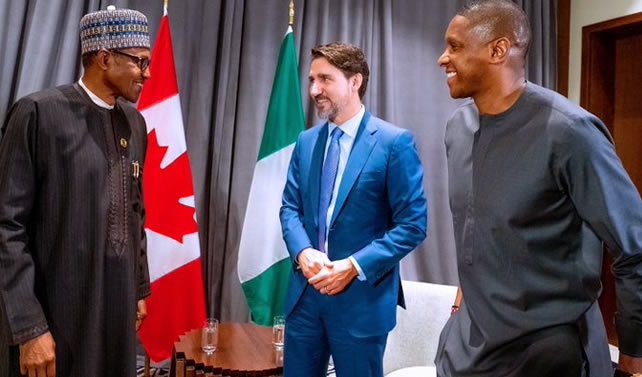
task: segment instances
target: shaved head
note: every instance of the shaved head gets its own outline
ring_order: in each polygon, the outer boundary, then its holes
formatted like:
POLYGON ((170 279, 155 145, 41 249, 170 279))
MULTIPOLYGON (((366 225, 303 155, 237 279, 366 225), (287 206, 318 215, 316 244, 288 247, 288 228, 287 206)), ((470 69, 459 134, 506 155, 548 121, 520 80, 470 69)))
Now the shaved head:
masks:
POLYGON ((517 47, 523 51, 523 56, 526 56, 531 37, 529 23, 524 11, 517 5, 513 2, 509 0, 475 0, 464 6, 456 13, 469 20, 471 29, 471 34, 476 36, 484 43, 503 37, 507 38, 513 46, 517 47))

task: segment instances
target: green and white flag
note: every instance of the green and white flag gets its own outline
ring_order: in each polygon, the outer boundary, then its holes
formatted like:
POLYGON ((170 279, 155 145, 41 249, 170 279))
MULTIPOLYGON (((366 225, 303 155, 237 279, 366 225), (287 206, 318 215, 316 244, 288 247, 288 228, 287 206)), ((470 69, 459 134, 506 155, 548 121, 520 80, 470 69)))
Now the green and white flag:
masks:
POLYGON ((238 275, 250 309, 252 319, 256 324, 270 326, 274 316, 283 314, 284 301, 291 267, 288 251, 282 237, 279 215, 283 190, 285 185, 290 158, 298 135, 304 128, 304 119, 301 96, 301 89, 298 73, 297 60, 291 26, 287 31, 281 45, 265 123, 265 127, 251 186, 242 232, 238 257, 238 275))

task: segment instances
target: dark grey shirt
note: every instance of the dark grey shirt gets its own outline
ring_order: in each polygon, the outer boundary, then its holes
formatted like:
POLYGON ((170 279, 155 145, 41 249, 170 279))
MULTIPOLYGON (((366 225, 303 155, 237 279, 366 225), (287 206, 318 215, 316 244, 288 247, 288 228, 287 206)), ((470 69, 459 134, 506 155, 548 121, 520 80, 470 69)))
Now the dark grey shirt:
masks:
POLYGON ((446 134, 449 170, 450 200, 455 231, 459 276, 464 299, 460 311, 450 319, 442 334, 436 362, 439 376, 481 375, 499 360, 504 362, 512 357, 499 348, 531 332, 557 325, 584 321, 589 339, 584 342, 586 354, 608 357, 603 326, 595 303, 601 291, 600 277, 603 240, 613 252, 618 305, 617 324, 621 352, 642 357, 642 200, 616 154, 608 131, 599 119, 552 91, 527 83, 524 91, 514 105, 502 114, 479 116, 473 101, 461 106, 449 121, 446 134))

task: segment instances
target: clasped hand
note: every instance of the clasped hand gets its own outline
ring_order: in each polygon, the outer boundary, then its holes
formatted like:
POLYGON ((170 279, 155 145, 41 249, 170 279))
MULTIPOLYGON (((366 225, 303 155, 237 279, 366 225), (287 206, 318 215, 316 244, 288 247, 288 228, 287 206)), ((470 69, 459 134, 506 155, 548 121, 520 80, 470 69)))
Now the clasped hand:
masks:
POLYGON ((298 255, 298 262, 304 275, 310 284, 322 294, 335 295, 343 291, 346 287, 358 274, 357 270, 348 258, 334 261, 330 261, 326 254, 311 248, 306 248, 298 255))

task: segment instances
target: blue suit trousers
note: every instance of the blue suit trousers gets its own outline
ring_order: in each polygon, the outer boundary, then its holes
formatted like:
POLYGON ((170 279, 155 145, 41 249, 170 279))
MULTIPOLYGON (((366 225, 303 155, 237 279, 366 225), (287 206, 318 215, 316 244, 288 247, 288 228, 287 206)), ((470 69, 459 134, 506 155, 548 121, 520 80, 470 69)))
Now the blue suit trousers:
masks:
POLYGON ((366 337, 356 337, 349 334, 350 319, 346 317, 340 306, 333 303, 336 297, 323 295, 311 286, 307 286, 298 304, 286 319, 284 362, 284 377, 322 377, 326 375, 330 355, 332 355, 335 366, 337 377, 383 377, 383 369, 382 362, 388 334, 366 337))

